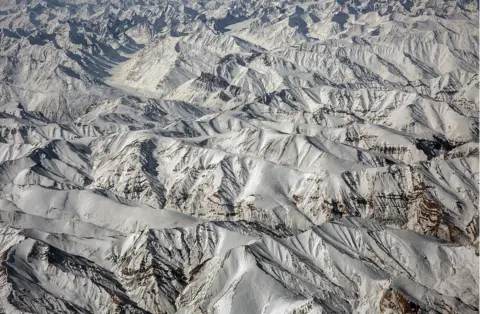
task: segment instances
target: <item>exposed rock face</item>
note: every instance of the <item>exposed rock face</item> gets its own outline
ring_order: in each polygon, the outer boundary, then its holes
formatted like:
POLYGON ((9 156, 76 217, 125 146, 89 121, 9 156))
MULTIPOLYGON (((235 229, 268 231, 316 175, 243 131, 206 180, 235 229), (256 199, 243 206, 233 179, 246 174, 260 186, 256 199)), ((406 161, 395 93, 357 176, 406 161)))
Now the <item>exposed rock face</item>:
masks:
POLYGON ((478 206, 479 160, 478 6, 470 1, 391 0, 247 1, 68 1, 0 1, 0 313, 14 313, 477 313, 479 298, 478 206))

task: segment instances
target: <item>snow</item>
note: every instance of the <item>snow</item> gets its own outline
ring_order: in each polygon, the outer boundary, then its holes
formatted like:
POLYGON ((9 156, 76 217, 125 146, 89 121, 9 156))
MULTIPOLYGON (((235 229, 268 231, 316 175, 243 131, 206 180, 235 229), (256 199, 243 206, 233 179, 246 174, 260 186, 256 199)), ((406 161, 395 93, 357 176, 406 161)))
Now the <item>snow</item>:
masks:
POLYGON ((0 0, 0 293, 0 313, 324 313, 392 313, 415 312, 478 313, 478 206, 479 196, 478 123, 478 9, 467 1, 322 0, 318 1, 199 1, 63 0, 53 3, 37 0, 14 3, 0 0))

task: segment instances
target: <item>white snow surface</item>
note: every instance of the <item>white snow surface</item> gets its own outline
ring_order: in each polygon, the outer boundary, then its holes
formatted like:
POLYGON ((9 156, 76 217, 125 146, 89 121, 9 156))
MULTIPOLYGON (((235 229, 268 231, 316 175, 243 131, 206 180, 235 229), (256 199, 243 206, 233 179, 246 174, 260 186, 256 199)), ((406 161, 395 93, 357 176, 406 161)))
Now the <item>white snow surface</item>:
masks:
POLYGON ((479 313, 479 255, 478 244, 479 160, 478 1, 460 0, 260 0, 213 1, 175 0, 0 0, 0 313, 130 313, 181 314, 446 313, 479 313))

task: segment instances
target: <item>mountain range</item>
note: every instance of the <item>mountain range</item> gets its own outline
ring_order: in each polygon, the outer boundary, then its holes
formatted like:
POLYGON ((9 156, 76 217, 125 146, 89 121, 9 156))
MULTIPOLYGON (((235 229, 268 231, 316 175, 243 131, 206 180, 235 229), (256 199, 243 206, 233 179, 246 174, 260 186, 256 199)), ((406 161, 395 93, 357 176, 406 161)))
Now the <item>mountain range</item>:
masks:
POLYGON ((467 0, 81 0, 0 0, 0 313, 104 313, 207 314, 422 313, 478 313, 479 309, 479 188, 479 2, 467 0))

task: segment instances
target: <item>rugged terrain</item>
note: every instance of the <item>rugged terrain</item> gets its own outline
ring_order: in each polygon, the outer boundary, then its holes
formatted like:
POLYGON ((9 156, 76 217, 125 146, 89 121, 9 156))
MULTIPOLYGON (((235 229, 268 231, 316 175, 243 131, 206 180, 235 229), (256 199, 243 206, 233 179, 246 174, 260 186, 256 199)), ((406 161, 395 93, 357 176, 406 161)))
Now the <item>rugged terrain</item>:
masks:
POLYGON ((278 1, 108 0, 0 0, 0 313, 263 313, 366 313, 479 313, 479 257, 478 244, 479 122, 479 16, 477 2, 466 0, 358 0, 278 1))

